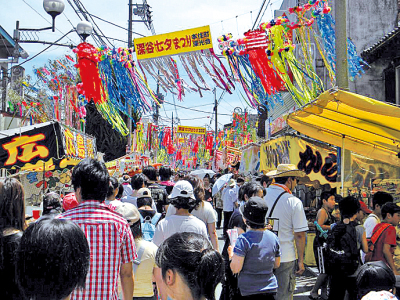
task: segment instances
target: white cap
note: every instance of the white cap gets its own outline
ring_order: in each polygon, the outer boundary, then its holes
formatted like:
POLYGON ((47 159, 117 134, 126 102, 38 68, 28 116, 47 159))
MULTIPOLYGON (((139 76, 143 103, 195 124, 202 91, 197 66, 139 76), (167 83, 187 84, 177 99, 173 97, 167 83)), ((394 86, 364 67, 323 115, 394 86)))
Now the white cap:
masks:
POLYGON ((168 197, 170 199, 175 198, 180 196, 181 197, 196 199, 193 192, 193 188, 191 184, 187 181, 185 180, 181 180, 176 183, 175 184, 171 193, 168 197))

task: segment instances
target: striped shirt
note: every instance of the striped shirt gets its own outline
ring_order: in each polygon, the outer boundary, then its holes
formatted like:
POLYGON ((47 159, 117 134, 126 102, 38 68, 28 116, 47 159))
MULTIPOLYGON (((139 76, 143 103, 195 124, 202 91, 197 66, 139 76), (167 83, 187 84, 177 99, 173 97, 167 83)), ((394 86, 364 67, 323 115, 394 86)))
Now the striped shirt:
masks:
POLYGON ((71 296, 71 300, 81 299, 84 300, 94 300, 103 299, 118 300, 118 281, 121 264, 132 262, 137 257, 134 240, 128 224, 122 216, 110 210, 106 205, 94 200, 87 200, 80 204, 76 207, 60 215, 60 218, 68 219, 78 224, 84 232, 88 241, 90 248, 90 265, 88 274, 86 280, 86 285, 84 290, 75 290, 71 296))

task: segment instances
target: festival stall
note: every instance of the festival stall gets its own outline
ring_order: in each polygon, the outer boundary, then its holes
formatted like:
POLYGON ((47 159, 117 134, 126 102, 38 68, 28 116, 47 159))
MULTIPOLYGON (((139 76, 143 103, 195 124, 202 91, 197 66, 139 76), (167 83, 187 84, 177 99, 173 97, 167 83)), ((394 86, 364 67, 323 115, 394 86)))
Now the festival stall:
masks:
POLYGON ((245 146, 241 147, 241 153, 242 151, 240 162, 239 172, 240 174, 249 175, 249 174, 254 175, 259 173, 260 171, 260 144, 250 143, 245 146))
POLYGON ((376 190, 386 190, 394 195, 396 201, 400 201, 400 188, 398 182, 400 175, 400 108, 390 104, 345 91, 339 90, 332 90, 324 93, 315 100, 288 116, 287 121, 292 128, 310 137, 335 145, 341 149, 337 165, 342 170, 339 171, 342 191, 345 196, 349 194, 364 195, 366 199, 376 190))
POLYGON ((107 168, 109 171, 110 176, 114 176, 117 177, 122 176, 125 172, 131 176, 139 172, 146 166, 150 165, 151 161, 149 156, 142 155, 139 153, 131 153, 112 161, 105 163, 107 168))
POLYGON ((62 194, 71 190, 71 169, 75 165, 82 159, 88 157, 97 158, 96 142, 94 138, 69 127, 61 124, 56 121, 45 122, 45 123, 8 130, 1 132, 0 163, 0 168, 11 174, 18 176, 24 187, 26 204, 27 207, 39 205, 43 194, 50 190, 62 194))

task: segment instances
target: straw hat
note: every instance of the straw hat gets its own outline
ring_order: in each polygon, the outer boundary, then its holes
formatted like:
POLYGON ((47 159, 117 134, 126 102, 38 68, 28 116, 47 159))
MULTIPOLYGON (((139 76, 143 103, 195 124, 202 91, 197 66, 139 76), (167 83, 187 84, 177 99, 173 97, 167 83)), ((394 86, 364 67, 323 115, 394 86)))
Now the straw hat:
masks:
POLYGON ((303 177, 307 174, 305 172, 298 169, 297 168, 295 165, 291 164, 279 164, 277 168, 277 170, 272 171, 266 174, 266 176, 273 177, 273 178, 282 177, 303 177))

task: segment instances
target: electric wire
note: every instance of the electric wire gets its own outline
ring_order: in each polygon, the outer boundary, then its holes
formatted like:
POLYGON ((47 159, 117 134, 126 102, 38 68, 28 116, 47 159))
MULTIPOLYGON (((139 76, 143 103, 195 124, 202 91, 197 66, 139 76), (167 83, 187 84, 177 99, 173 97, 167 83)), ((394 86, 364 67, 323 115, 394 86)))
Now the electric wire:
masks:
MULTIPOLYGON (((177 105, 175 104, 175 106, 183 109, 199 112, 204 113, 211 114, 213 113, 205 111, 189 108, 183 106, 177 105)), ((166 101, 164 101, 164 103, 172 105, 174 105, 174 104, 166 101)), ((220 113, 217 115, 222 115, 231 116, 231 114, 220 114, 220 113)))

